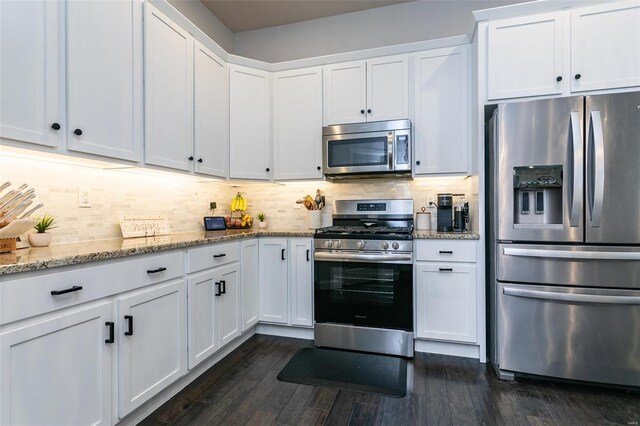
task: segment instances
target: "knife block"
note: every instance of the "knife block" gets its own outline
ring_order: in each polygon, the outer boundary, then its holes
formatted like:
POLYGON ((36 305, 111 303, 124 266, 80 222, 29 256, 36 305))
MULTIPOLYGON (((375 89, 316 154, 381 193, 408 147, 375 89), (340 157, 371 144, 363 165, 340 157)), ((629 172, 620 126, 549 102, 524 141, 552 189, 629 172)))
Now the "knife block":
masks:
POLYGON ((0 253, 6 253, 11 252, 16 250, 16 239, 14 238, 7 238, 3 239, 0 239, 0 253))

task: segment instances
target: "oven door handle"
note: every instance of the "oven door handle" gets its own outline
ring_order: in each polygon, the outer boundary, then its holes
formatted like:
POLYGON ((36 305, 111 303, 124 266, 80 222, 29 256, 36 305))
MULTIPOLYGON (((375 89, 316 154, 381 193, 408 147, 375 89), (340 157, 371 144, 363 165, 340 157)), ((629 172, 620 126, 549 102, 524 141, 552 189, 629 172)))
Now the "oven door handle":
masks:
POLYGON ((341 252, 337 253, 327 252, 320 252, 316 251, 314 254, 314 260, 319 261, 350 261, 373 262, 394 262, 403 261, 406 263, 411 263, 412 259, 412 253, 387 255, 371 254, 350 254, 341 252))

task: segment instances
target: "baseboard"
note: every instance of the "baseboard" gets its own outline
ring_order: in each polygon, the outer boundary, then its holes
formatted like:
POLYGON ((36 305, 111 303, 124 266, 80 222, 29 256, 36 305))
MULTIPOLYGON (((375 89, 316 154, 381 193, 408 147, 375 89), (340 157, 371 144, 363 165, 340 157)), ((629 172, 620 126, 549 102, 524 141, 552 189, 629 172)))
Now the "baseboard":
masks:
POLYGON ((300 327, 280 325, 259 323, 256 327, 255 333, 259 334, 286 337, 296 338, 310 340, 314 340, 314 332, 313 328, 300 327))
POLYGON ((256 333, 256 329, 254 328, 244 332, 243 334, 223 348, 221 351, 215 353, 208 359, 200 364, 190 371, 184 376, 166 388, 157 395, 129 414, 118 423, 118 425, 136 425, 148 416, 183 389, 189 384, 230 353, 239 347, 256 333))
POLYGON ((476 345, 425 340, 415 340, 415 351, 420 352, 437 354, 471 358, 480 359, 480 348, 476 345))

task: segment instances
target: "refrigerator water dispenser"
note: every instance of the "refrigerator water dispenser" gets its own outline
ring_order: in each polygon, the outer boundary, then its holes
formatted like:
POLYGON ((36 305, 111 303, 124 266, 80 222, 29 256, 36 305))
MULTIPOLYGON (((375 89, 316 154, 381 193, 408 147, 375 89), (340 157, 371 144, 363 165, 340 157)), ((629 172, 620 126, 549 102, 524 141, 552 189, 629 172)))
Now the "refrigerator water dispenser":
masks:
POLYGON ((538 225, 561 224, 563 215, 562 206, 562 166, 534 166, 514 167, 513 172, 514 179, 513 183, 514 189, 514 224, 529 225, 538 225))

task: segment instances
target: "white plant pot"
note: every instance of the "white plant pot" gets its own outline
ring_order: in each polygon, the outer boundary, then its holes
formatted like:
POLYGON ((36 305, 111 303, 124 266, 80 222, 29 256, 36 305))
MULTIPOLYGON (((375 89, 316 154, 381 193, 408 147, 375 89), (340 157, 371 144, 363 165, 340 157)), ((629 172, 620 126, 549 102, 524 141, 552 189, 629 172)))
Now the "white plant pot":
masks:
POLYGON ((258 227, 259 229, 263 229, 267 228, 267 222, 265 221, 261 221, 263 222, 258 222, 258 227))
POLYGON ((28 234, 29 244, 33 247, 46 247, 50 245, 52 238, 52 233, 32 233, 28 234))

